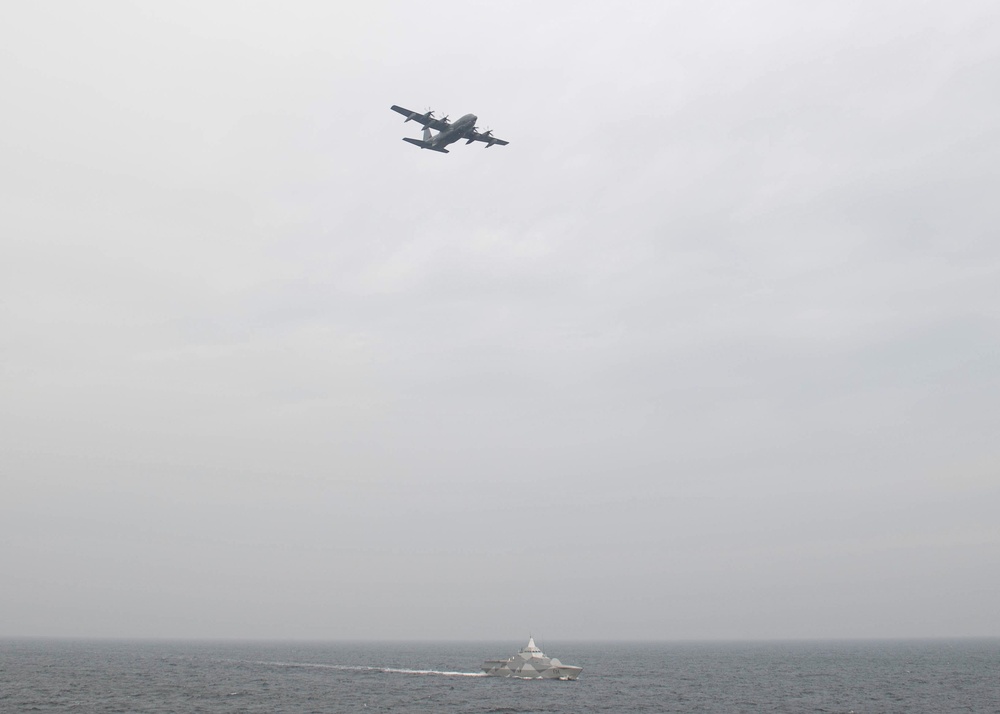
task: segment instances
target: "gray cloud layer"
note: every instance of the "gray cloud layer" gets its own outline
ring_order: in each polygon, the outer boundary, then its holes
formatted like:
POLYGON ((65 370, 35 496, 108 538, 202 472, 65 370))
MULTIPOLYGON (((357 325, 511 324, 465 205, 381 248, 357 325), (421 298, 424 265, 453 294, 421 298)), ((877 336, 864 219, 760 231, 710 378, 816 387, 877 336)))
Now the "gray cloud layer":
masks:
POLYGON ((846 637, 1000 635, 1000 448, 1000 250, 997 245, 1000 145, 1000 13, 994 3, 769 3, 505 4, 175 4, 153 7, 114 3, 20 6, 0 24, 0 207, 0 297, 0 486, 0 634, 362 638, 521 638, 529 629, 552 638, 846 637), (456 146, 449 156, 418 151, 399 140, 418 132, 387 109, 394 103, 458 116, 471 110, 510 147, 456 146))

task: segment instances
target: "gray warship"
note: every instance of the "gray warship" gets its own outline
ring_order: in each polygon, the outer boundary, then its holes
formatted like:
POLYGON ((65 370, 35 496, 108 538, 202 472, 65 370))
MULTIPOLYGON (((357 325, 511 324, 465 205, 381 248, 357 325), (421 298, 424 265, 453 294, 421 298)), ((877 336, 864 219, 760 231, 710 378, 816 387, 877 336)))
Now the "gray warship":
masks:
POLYGON ((529 643, 516 654, 505 660, 486 660, 482 667, 486 675, 532 679, 540 678, 568 680, 576 680, 583 668, 562 664, 557 658, 549 658, 535 645, 533 638, 529 637, 529 643))

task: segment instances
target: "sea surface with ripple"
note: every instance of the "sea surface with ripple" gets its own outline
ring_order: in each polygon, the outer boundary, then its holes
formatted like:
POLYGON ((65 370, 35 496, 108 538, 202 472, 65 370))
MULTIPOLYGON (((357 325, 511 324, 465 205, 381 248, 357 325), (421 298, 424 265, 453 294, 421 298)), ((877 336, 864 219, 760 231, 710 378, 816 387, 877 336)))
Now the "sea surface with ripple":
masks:
POLYGON ((519 680, 483 676, 478 667, 484 659, 510 656, 523 642, 441 643, 285 643, 0 639, 0 712, 137 712, 280 712, 290 714, 350 712, 526 714, 536 712, 738 712, 935 713, 967 712, 1000 714, 1000 639, 734 643, 626 643, 538 642, 548 655, 585 669, 577 681, 519 680))

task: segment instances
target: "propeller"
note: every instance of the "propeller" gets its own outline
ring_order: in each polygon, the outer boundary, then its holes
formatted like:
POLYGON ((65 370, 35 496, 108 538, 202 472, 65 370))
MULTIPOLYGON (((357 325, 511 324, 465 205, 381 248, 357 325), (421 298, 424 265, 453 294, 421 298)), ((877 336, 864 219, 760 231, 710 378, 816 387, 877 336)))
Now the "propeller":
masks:
POLYGON ((484 148, 489 148, 493 146, 496 142, 496 140, 492 138, 492 130, 488 128, 483 134, 482 132, 482 136, 487 139, 484 148))
MULTIPOLYGON (((467 145, 472 143, 478 138, 487 138, 491 137, 492 133, 491 129, 488 129, 484 132, 480 132, 478 127, 474 126, 469 134, 466 135, 471 137, 467 141, 467 145)), ((487 146, 491 145, 488 142, 487 146)))
POLYGON ((440 121, 447 124, 449 119, 449 115, 445 115, 440 121))

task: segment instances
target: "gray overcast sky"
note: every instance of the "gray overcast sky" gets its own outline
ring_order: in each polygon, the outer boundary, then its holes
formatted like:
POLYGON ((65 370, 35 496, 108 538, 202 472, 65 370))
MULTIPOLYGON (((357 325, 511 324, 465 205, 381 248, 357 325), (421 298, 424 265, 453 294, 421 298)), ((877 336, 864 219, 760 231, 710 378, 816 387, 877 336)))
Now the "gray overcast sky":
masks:
POLYGON ((571 639, 1000 636, 1000 5, 986 2, 13 3, 0 20, 0 635, 345 638, 571 639), (392 103, 453 116, 475 112, 509 147, 455 146, 447 157, 402 143, 420 129, 388 110, 392 103))

